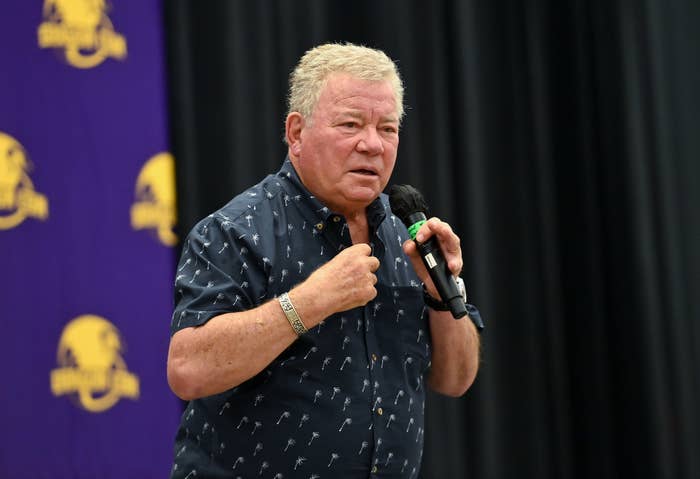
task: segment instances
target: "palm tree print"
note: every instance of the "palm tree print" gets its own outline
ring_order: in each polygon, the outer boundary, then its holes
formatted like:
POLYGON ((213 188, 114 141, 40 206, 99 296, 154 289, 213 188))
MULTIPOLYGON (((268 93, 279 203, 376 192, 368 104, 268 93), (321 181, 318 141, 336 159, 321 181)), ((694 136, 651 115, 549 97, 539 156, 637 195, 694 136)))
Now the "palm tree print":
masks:
POLYGON ((318 348, 316 346, 312 346, 303 358, 304 360, 312 353, 317 352, 318 348))
POLYGON ((219 416, 221 416, 224 412, 226 410, 231 407, 231 403, 227 401, 226 401, 219 412, 219 416))
POLYGON ((410 428, 414 423, 415 422, 413 417, 411 417, 408 422, 408 428, 407 426, 406 432, 408 433, 410 428))
POLYGON ((332 452, 330 461, 327 467, 330 468, 332 464, 335 460, 339 458, 339 455, 335 453, 333 453, 332 452))
POLYGON ((358 453, 358 455, 361 455, 364 449, 368 447, 368 442, 366 441, 364 441, 361 443, 361 447, 358 453))
POLYGON ((321 371, 324 371, 325 367, 329 365, 332 360, 332 357, 328 356, 323 360, 321 371))
POLYGON ((386 462, 385 463, 385 467, 388 466, 388 465, 390 461, 393 457, 393 453, 391 452, 389 452, 387 456, 386 462))
POLYGON ((298 428, 301 428, 304 423, 309 420, 310 416, 308 414, 304 413, 301 417, 298 428))
POLYGON ((315 439, 319 437, 321 435, 317 432, 315 431, 311 433, 311 438, 307 445, 311 445, 311 444, 314 440, 315 439))
POLYGON ((302 465, 306 460, 306 458, 299 456, 295 462, 294 470, 297 470, 298 466, 302 465))
POLYGON ((350 418, 346 418, 343 422, 338 431, 341 432, 346 425, 350 425, 352 423, 352 419, 350 418))
POLYGON ((290 417, 290 413, 288 411, 284 411, 280 417, 279 418, 276 424, 279 425, 281 421, 285 418, 289 418, 290 417))
POLYGON ((178 270, 178 272, 180 272, 187 266, 192 262, 191 258, 188 258, 184 263, 178 270))
POLYGON ((361 392, 364 392, 367 386, 368 387, 370 385, 370 381, 368 379, 364 379, 363 382, 363 386, 361 392))

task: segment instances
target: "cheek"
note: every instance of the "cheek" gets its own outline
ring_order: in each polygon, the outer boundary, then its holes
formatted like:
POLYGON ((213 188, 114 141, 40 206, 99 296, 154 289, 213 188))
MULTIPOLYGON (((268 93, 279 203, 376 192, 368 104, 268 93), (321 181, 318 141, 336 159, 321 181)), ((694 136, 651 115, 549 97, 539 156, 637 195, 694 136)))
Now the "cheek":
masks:
POLYGON ((389 152, 395 156, 398 149, 399 141, 398 136, 394 137, 390 137, 384 138, 383 143, 385 151, 385 152, 389 152))
POLYGON ((385 151, 384 158, 385 168, 390 171, 392 170, 395 164, 397 156, 397 150, 398 142, 396 143, 388 143, 385 147, 385 151))

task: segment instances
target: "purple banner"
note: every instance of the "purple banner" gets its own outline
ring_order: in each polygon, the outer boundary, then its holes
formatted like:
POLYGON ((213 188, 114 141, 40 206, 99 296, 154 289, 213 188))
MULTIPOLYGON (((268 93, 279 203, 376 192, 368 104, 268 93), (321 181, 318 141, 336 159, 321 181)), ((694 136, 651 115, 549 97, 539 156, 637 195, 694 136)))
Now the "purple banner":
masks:
POLYGON ((167 144, 163 31, 160 0, 50 0, 6 3, 0 16, 0 253, 3 346, 0 355, 3 370, 0 418, 4 433, 0 450, 0 478, 159 478, 168 476, 180 405, 167 386, 166 365, 172 297, 175 209, 174 165, 167 144))

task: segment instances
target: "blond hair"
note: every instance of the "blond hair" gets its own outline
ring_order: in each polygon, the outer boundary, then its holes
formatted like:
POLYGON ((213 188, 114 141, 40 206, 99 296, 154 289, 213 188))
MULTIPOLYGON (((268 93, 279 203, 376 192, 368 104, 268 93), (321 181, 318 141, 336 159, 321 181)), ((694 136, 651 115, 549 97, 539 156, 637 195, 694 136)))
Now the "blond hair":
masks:
POLYGON ((333 73, 346 73, 361 80, 376 81, 388 80, 393 88, 396 101, 398 117, 400 122, 404 114, 403 97, 404 90, 402 81, 395 63, 382 51, 349 43, 341 44, 328 42, 307 51, 303 56, 290 76, 289 84, 288 113, 298 112, 305 118, 310 118, 317 103, 328 76, 333 73))

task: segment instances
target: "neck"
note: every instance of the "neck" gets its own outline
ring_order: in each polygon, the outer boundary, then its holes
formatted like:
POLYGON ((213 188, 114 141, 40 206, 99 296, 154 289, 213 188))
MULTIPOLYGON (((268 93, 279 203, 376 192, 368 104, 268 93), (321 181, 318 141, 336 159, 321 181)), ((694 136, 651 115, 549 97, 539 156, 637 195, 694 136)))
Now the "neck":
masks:
POLYGON ((345 216, 353 244, 364 243, 369 243, 369 230, 366 213, 363 210, 361 214, 347 215, 345 216))

